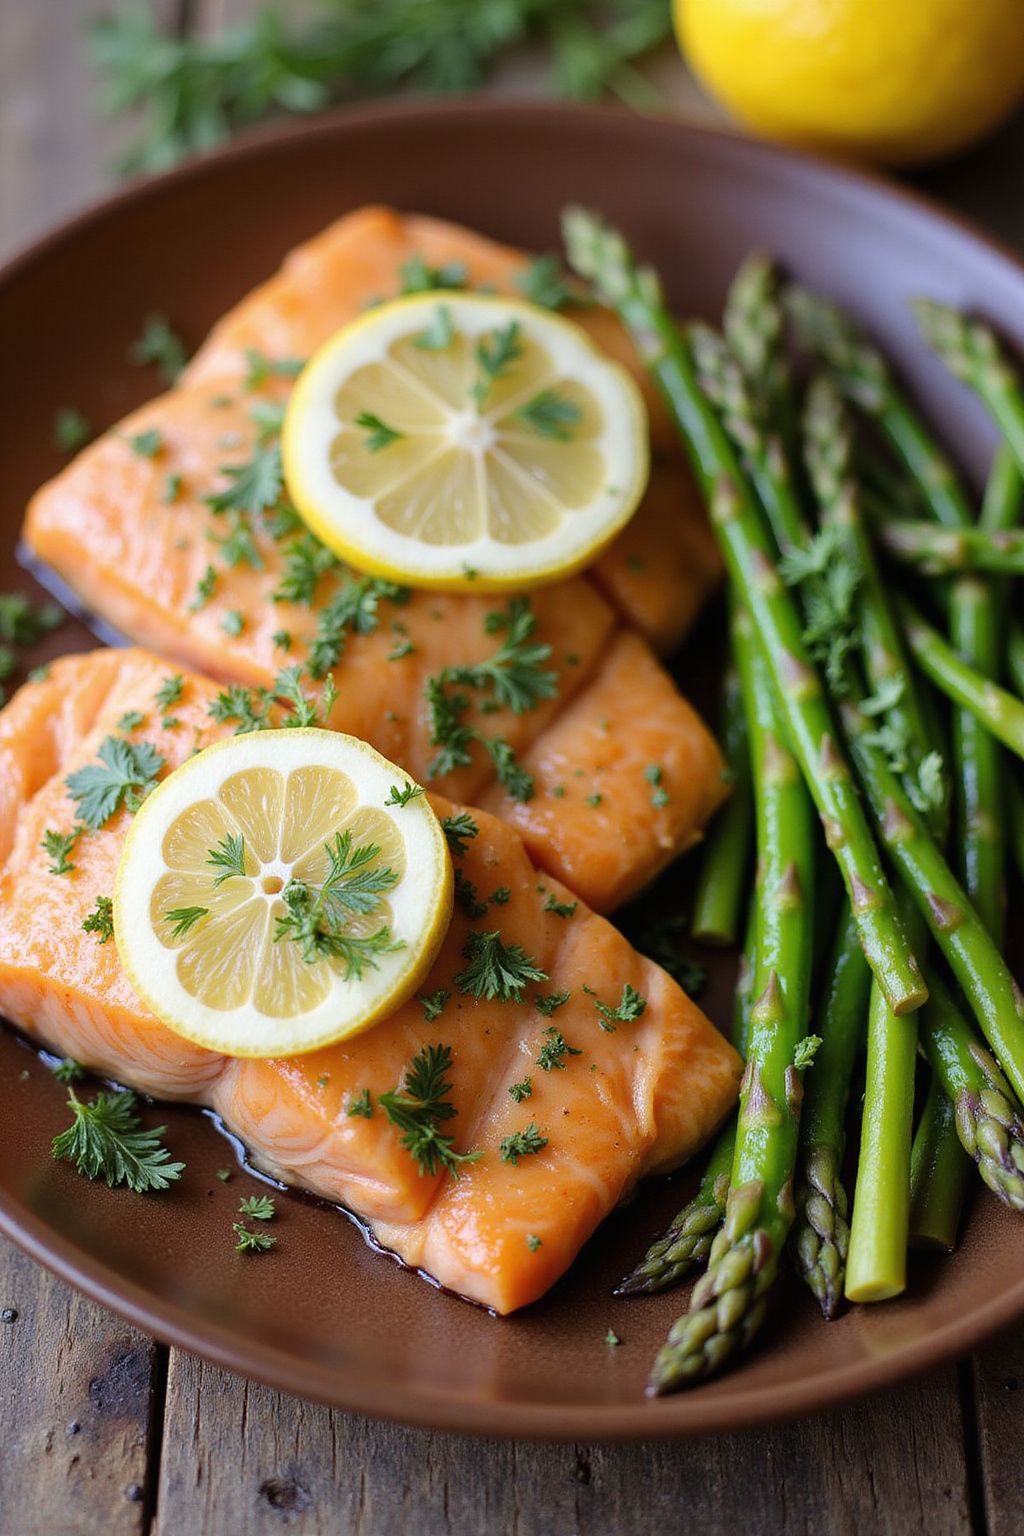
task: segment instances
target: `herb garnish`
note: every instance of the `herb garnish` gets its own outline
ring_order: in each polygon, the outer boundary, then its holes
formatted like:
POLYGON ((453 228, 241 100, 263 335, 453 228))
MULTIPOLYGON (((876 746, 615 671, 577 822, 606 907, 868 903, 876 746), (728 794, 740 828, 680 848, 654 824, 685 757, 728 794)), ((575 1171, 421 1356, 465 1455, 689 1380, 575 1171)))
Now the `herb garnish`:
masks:
POLYGON ((129 352, 130 360, 136 364, 156 366, 164 383, 173 385, 184 368, 188 358, 187 350, 181 338, 172 328, 166 315, 159 313, 153 313, 146 317, 141 335, 132 345, 129 352))
POLYGON ((70 796, 77 803, 80 820, 91 830, 98 830, 123 805, 133 812, 154 785, 157 777, 165 763, 150 742, 131 743, 115 737, 107 737, 100 746, 98 753, 101 766, 91 764, 70 774, 65 780, 70 796))
POLYGON ((556 1026, 549 1026, 544 1032, 545 1039, 535 1063, 545 1072, 565 1069, 564 1057, 581 1055, 582 1051, 570 1046, 556 1026))
POLYGON ((568 902, 559 902, 553 894, 548 894, 543 908, 544 912, 550 912, 565 920, 574 916, 579 903, 575 900, 568 902))
POLYGON ((380 578, 365 576, 350 580, 319 612, 317 634, 310 648, 309 666, 313 678, 321 678, 340 660, 348 633, 369 635, 379 627, 379 606, 382 600, 404 605, 409 599, 409 589, 380 578))
POLYGON ((113 937, 114 931, 112 907, 112 898, 102 895, 97 897, 93 909, 82 922, 82 928, 85 932, 95 934, 100 944, 105 944, 113 937))
POLYGON ((571 995, 570 991, 565 991, 546 995, 536 995, 534 999, 534 1006, 544 1017, 551 1017, 557 1009, 565 1005, 569 1000, 571 995))
POLYGON ((304 668, 299 663, 279 672, 272 687, 251 689, 239 684, 232 684, 215 696, 209 707, 210 717, 218 723, 237 722, 235 735, 272 728, 275 722, 271 715, 271 706, 277 701, 290 711, 279 722, 283 728, 302 727, 326 723, 337 696, 332 677, 327 677, 318 701, 304 692, 302 686, 304 668))
POLYGON ((533 431, 540 435, 555 441, 564 442, 571 441, 574 428, 579 424, 582 414, 580 408, 573 402, 561 396, 554 390, 547 389, 540 392, 516 411, 516 416, 533 431))
POLYGON ((197 612, 203 607, 213 594, 217 580, 217 572, 211 564, 207 564, 203 575, 198 581, 195 596, 188 606, 190 612, 197 612))
POLYGON ((439 304, 432 322, 413 339, 414 346, 421 350, 433 352, 446 350, 452 343, 454 336, 454 330, 451 312, 447 305, 439 304))
POLYGON ((163 679, 156 692, 154 699, 155 706, 163 714, 169 712, 181 699, 184 688, 184 677, 180 674, 172 674, 163 679))
POLYGON ((233 512, 258 513, 274 507, 282 494, 283 476, 280 443, 272 442, 258 449, 249 460, 239 464, 221 466, 220 472, 232 482, 224 489, 205 498, 213 513, 233 512))
POLYGON ((483 916, 488 908, 487 902, 480 901, 475 883, 466 877, 460 868, 454 870, 454 899, 466 916, 473 921, 483 916))
POLYGON ((26 594, 20 592, 0 593, 0 640, 19 647, 28 647, 33 645, 45 635, 59 627, 65 617, 63 609, 54 603, 44 603, 35 607, 26 594))
POLYGON ((393 939, 389 925, 383 924, 374 934, 353 934, 347 927, 352 916, 370 916, 381 905, 383 893, 394 886, 398 877, 391 868, 373 864, 381 850, 377 844, 353 845, 351 832, 336 833, 333 843, 324 844, 329 866, 327 875, 317 891, 302 881, 290 880, 281 894, 287 912, 278 917, 274 941, 286 939, 299 943, 304 960, 311 964, 327 957, 344 962, 344 979, 361 979, 366 968, 376 968, 375 956, 404 947, 393 939))
POLYGON ((624 983, 619 1004, 614 1008, 603 1002, 587 985, 583 987, 584 992, 593 997, 598 1014, 600 1027, 607 1032, 614 1032, 616 1024, 620 1022, 631 1022, 641 1017, 647 1006, 647 999, 628 982, 624 983))
POLYGON ((531 1097, 533 1092, 532 1079, 528 1076, 522 1080, 509 1086, 508 1093, 515 1103, 520 1103, 531 1097))
POLYGON ((418 999, 421 1004, 426 1022, 434 1022, 443 1012, 445 1006, 451 995, 449 991, 443 987, 430 994, 419 994, 418 999))
POLYGON ((275 1235, 263 1231, 246 1228, 242 1223, 235 1222, 232 1229, 237 1239, 235 1247, 238 1253, 259 1253, 271 1250, 278 1243, 275 1235))
POLYGON ((271 359, 255 348, 246 348, 245 353, 247 368, 244 384, 246 391, 253 391, 259 388, 270 378, 294 379, 300 374, 305 364, 305 359, 290 357, 271 359))
POLYGON ((454 977, 454 983, 463 992, 481 999, 497 999, 503 1002, 522 1002, 526 983, 530 981, 546 981, 548 977, 517 943, 505 944, 498 930, 488 932, 471 931, 462 952, 468 963, 465 969, 454 977))
POLYGON ((417 798, 424 796, 425 792, 423 787, 407 779, 401 789, 395 785, 391 785, 388 798, 384 802, 385 806, 404 807, 417 798))
POLYGON ((284 570, 280 581, 273 594, 273 602, 292 602, 312 606, 318 583, 322 576, 338 568, 340 564, 338 558, 311 533, 307 532, 289 544, 284 551, 284 570))
POLYGON ((206 862, 219 871, 212 883, 215 889, 231 877, 246 876, 244 837, 240 834, 228 833, 221 839, 216 848, 209 851, 206 862))
POLYGON ((378 453, 406 435, 403 432, 388 425, 378 416, 371 412, 363 411, 355 419, 354 425, 367 433, 364 446, 369 453, 378 453))
POLYGON ((378 1094, 378 1100, 392 1123, 403 1132, 400 1143, 418 1163, 421 1174, 432 1176, 443 1167, 457 1180, 460 1165, 480 1160, 482 1152, 458 1153, 454 1150, 454 1138, 441 1133, 439 1127, 456 1116, 457 1111, 447 1098, 453 1084, 445 1079, 452 1066, 452 1054, 450 1045, 426 1045, 414 1058, 404 1074, 403 1091, 378 1094))
POLYGON ((244 1198, 240 1203, 239 1214, 252 1219, 263 1221, 271 1221, 275 1215, 275 1200, 267 1195, 257 1195, 244 1198))
POLYGON ((200 906, 169 909, 163 913, 164 919, 171 925, 170 932, 170 937, 175 940, 185 936, 204 917, 208 915, 210 909, 200 906))
POLYGON ((523 348, 521 342, 521 325, 516 321, 511 321, 508 325, 480 338, 475 349, 475 355, 478 373, 477 379, 471 389, 471 395, 479 409, 483 409, 488 395, 494 383, 506 377, 512 364, 523 356, 523 348))
POLYGON ((54 1078, 65 1085, 69 1085, 82 1079, 85 1075, 85 1069, 74 1058, 66 1057, 51 1068, 54 1078))
POLYGON ((373 1117, 373 1106, 369 1088, 363 1088, 359 1093, 352 1096, 346 1106, 346 1112, 348 1116, 362 1118, 369 1120, 373 1117))
POLYGON ((152 428, 133 435, 128 440, 132 451, 139 456, 148 459, 155 459, 163 449, 164 443, 162 435, 158 429, 152 428))
POLYGON ((74 407, 65 407, 57 410, 53 418, 52 437, 54 447, 61 453, 74 453, 86 445, 93 436, 93 428, 83 414, 74 407))
POLYGON ((67 1103, 74 1115, 73 1125, 54 1138, 51 1149, 53 1158, 74 1163, 78 1170, 91 1179, 103 1177, 110 1188, 125 1184, 136 1193, 163 1190, 180 1177, 186 1164, 169 1160, 169 1153, 159 1142, 167 1127, 146 1130, 141 1127, 135 1108, 135 1095, 127 1091, 100 1091, 92 1103, 83 1103, 70 1087, 67 1103))
POLYGON ((69 859, 82 832, 82 827, 75 827, 68 834, 63 834, 53 829, 45 829, 41 845, 50 860, 48 867, 49 873, 59 876, 71 873, 76 867, 69 859))
POLYGON ((237 609, 228 610, 223 616, 220 625, 222 632, 231 638, 238 637, 242 632, 245 625, 244 615, 237 609))
POLYGON ((468 812, 462 811, 453 816, 442 818, 441 826, 447 840, 452 857, 459 857, 465 854, 467 841, 475 838, 479 832, 478 824, 468 812))
POLYGON ((793 1064, 798 1070, 805 1070, 811 1066, 818 1051, 823 1042, 821 1037, 815 1034, 809 1034, 799 1041, 794 1049, 793 1064))
POLYGON ((405 261, 400 268, 399 273, 401 296, 439 290, 455 290, 463 288, 468 283, 468 269, 463 261, 453 260, 436 267, 428 265, 422 255, 416 253, 405 261))
POLYGON ((548 1145, 548 1138, 542 1135, 534 1123, 530 1122, 523 1130, 511 1134, 502 1138, 499 1149, 501 1161, 518 1167, 520 1158, 537 1154, 548 1145))

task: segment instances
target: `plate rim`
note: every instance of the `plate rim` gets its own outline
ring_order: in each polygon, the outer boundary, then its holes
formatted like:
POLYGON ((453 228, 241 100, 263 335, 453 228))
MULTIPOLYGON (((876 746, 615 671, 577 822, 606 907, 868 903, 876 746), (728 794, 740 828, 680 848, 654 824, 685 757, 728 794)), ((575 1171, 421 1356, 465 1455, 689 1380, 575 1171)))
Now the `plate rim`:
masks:
MULTIPOLYGON (((248 1340, 150 1292, 77 1247, 71 1239, 6 1192, 0 1191, 0 1232, 38 1264, 152 1337, 287 1393, 374 1418, 445 1432, 551 1441, 596 1440, 607 1442, 682 1438, 746 1429, 820 1412, 882 1390, 965 1353, 1024 1314, 1024 1279, 989 1302, 878 1358, 866 1357, 812 1377, 751 1389, 742 1397, 688 1394, 637 1403, 575 1407, 537 1403, 488 1401, 466 1395, 406 1388, 397 1402, 392 1387, 349 1380, 335 1368, 248 1340)), ((505 121, 510 132, 522 121, 556 126, 568 116, 609 132, 668 132, 694 145, 712 141, 725 153, 785 171, 797 167, 802 177, 845 184, 849 191, 910 209, 1008 266, 1024 282, 1024 261, 1009 245, 916 188, 906 188, 873 171, 829 161, 807 152, 664 114, 640 116, 617 108, 471 97, 445 102, 395 101, 340 108, 314 117, 266 124, 205 155, 103 194, 14 250, 0 265, 0 287, 9 287, 36 264, 126 207, 143 204, 175 187, 259 156, 281 143, 297 143, 428 118, 460 125, 484 118, 505 121)))

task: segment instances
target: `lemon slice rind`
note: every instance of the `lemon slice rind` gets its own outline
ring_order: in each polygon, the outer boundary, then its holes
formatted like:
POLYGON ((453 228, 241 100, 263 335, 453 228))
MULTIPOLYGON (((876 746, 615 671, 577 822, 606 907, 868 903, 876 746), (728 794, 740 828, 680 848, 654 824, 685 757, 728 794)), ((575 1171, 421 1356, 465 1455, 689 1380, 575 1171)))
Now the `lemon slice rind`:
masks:
MULTIPOLYGON (((392 785, 403 786, 409 777, 364 742, 345 734, 307 728, 250 733, 218 742, 185 762, 148 796, 132 821, 120 859, 113 898, 115 939, 125 973, 141 1000, 172 1030, 194 1043, 233 1057, 270 1057, 310 1052, 369 1028, 411 996, 427 974, 447 931, 452 909, 452 869, 443 831, 425 796, 419 796, 400 807, 384 808, 392 785), (214 801, 220 809, 219 791, 238 775, 276 773, 285 777, 317 767, 346 775, 357 792, 348 813, 356 819, 367 810, 391 818, 404 844, 404 867, 396 884, 385 894, 391 936, 403 947, 374 956, 376 964, 356 980, 333 971, 326 994, 311 1006, 283 1014, 263 1011, 250 996, 236 1006, 211 1006, 182 983, 178 962, 187 945, 174 945, 156 930, 151 914, 158 882, 174 872, 163 854, 168 834, 194 808, 214 801)), ((254 870, 251 900, 266 902, 265 945, 294 944, 291 939, 273 940, 274 916, 284 910, 279 894, 262 892, 258 858, 247 855, 254 870)), ((194 904, 217 906, 212 868, 196 878, 194 904)), ((288 882, 288 867, 276 856, 262 867, 272 872, 271 886, 288 882)), ((297 839, 295 865, 302 865, 323 838, 297 839)), ((238 822, 224 809, 224 830, 237 830, 238 822)), ((220 958, 229 967, 241 959, 228 953, 220 958)))

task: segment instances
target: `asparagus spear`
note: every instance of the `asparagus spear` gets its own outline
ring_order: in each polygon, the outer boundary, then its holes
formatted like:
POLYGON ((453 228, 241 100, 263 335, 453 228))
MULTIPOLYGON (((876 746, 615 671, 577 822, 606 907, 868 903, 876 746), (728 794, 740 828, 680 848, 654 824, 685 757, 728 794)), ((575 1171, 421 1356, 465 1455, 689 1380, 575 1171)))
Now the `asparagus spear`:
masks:
POLYGON ((911 1246, 951 1251, 956 1245, 962 1206, 971 1169, 971 1162, 959 1140, 954 1105, 945 1093, 938 1075, 932 1072, 925 1104, 912 1146, 909 1225, 911 1246))
POLYGON ((978 526, 957 530, 936 529, 934 525, 924 520, 888 519, 876 528, 879 543, 892 555, 929 576, 942 576, 974 571, 1014 576, 1024 574, 1024 530, 991 532, 978 526))
POLYGON ((1024 1119, 996 1062, 974 1037, 941 979, 929 972, 930 999, 920 1015, 921 1038, 932 1066, 955 1110, 958 1135, 966 1152, 976 1162, 983 1180, 1004 1203, 1024 1212, 1024 1119))
POLYGON ((987 324, 950 306, 927 299, 917 299, 912 305, 922 334, 953 374, 968 384, 981 398, 999 426, 1020 467, 1024 470, 1024 389, 994 330, 987 324))
POLYGON ((848 765, 839 746, 819 678, 808 657, 796 607, 779 580, 766 530, 726 433, 698 387, 690 356, 664 304, 658 279, 652 270, 638 268, 623 238, 585 210, 572 208, 563 216, 568 258, 578 273, 591 281, 602 300, 617 310, 653 372, 674 415, 711 508, 713 525, 735 587, 748 605, 781 702, 785 731, 825 826, 826 839, 840 865, 866 956, 896 1013, 918 1008, 926 993, 917 964, 896 913, 891 891, 848 765))
POLYGON ((753 814, 745 718, 741 703, 738 675, 731 665, 723 678, 721 716, 724 753, 732 779, 732 791, 724 807, 714 821, 708 839, 695 895, 691 927, 691 936, 703 942, 728 945, 736 942, 738 916, 743 898, 751 845, 753 814))
POLYGON ((851 1077, 858 1047, 863 1035, 871 976, 857 938, 856 927, 847 911, 839 927, 825 989, 814 1020, 823 1040, 807 1078, 801 1120, 796 1200, 797 1213, 790 1244, 798 1270, 817 1299, 827 1320, 835 1317, 842 1296, 849 1240, 848 1203, 841 1176, 845 1144, 845 1115, 851 1077))
POLYGON ((958 654, 906 599, 899 599, 899 607, 908 644, 922 670, 954 702, 974 715, 994 737, 1001 741, 1019 756, 1024 757, 1024 702, 966 663, 958 654))
POLYGON ((789 442, 796 433, 789 368, 784 349, 784 313, 781 302, 779 273, 772 258, 762 253, 752 253, 740 266, 730 286, 723 314, 723 330, 730 350, 748 381, 756 383, 765 419, 789 442))
POLYGON ((793 1186, 802 1084, 794 1059, 807 1022, 812 952, 812 930, 807 911, 815 870, 812 807, 796 763, 781 735, 771 672, 745 609, 737 611, 733 626, 734 651, 739 669, 750 734, 758 851, 757 896, 759 916, 747 1063, 741 1090, 732 1178, 723 1226, 712 1244, 707 1271, 694 1288, 688 1313, 676 1322, 652 1369, 650 1391, 666 1393, 713 1373, 747 1345, 760 1326, 794 1214, 793 1186))
MULTIPOLYGON (((696 1264, 706 1259, 724 1216, 735 1146, 736 1118, 734 1113, 718 1134, 696 1194, 678 1213, 664 1234, 653 1242, 641 1262, 615 1288, 615 1295, 651 1294, 667 1290, 680 1283, 696 1264)), ((746 1057, 755 960, 757 903, 752 899, 749 904, 745 942, 738 969, 735 993, 733 1042, 741 1057, 746 1057)))
POLYGON ((957 880, 900 781, 870 737, 870 723, 853 696, 843 702, 842 713, 846 732, 880 835, 909 892, 950 965, 984 1033, 1018 1095, 1024 1097, 1024 1001, 996 944, 957 880))

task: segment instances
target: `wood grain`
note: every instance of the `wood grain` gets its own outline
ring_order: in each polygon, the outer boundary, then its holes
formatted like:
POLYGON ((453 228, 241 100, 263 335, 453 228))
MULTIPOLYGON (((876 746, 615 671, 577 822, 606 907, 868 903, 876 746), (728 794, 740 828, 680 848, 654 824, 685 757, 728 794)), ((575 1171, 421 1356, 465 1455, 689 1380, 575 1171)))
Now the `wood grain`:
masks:
POLYGON ((159 1536, 199 1530, 206 1536, 274 1532, 285 1522, 296 1536, 377 1536, 400 1531, 422 1536, 482 1536, 505 1531, 528 1536, 639 1536, 685 1524, 705 1536, 784 1532, 789 1536, 843 1536, 859 1532, 893 1536, 921 1530, 932 1536, 961 1536, 971 1530, 961 1420, 952 1368, 880 1397, 809 1421, 765 1431, 689 1442, 626 1446, 553 1445, 475 1440, 377 1424, 283 1396, 176 1352, 170 1363, 156 1529, 159 1536))
POLYGON ((148 1489, 152 1416, 161 1370, 157 1347, 123 1322, 69 1290, 4 1242, 0 1247, 0 1532, 7 1536, 140 1536, 148 1529, 148 1489))

